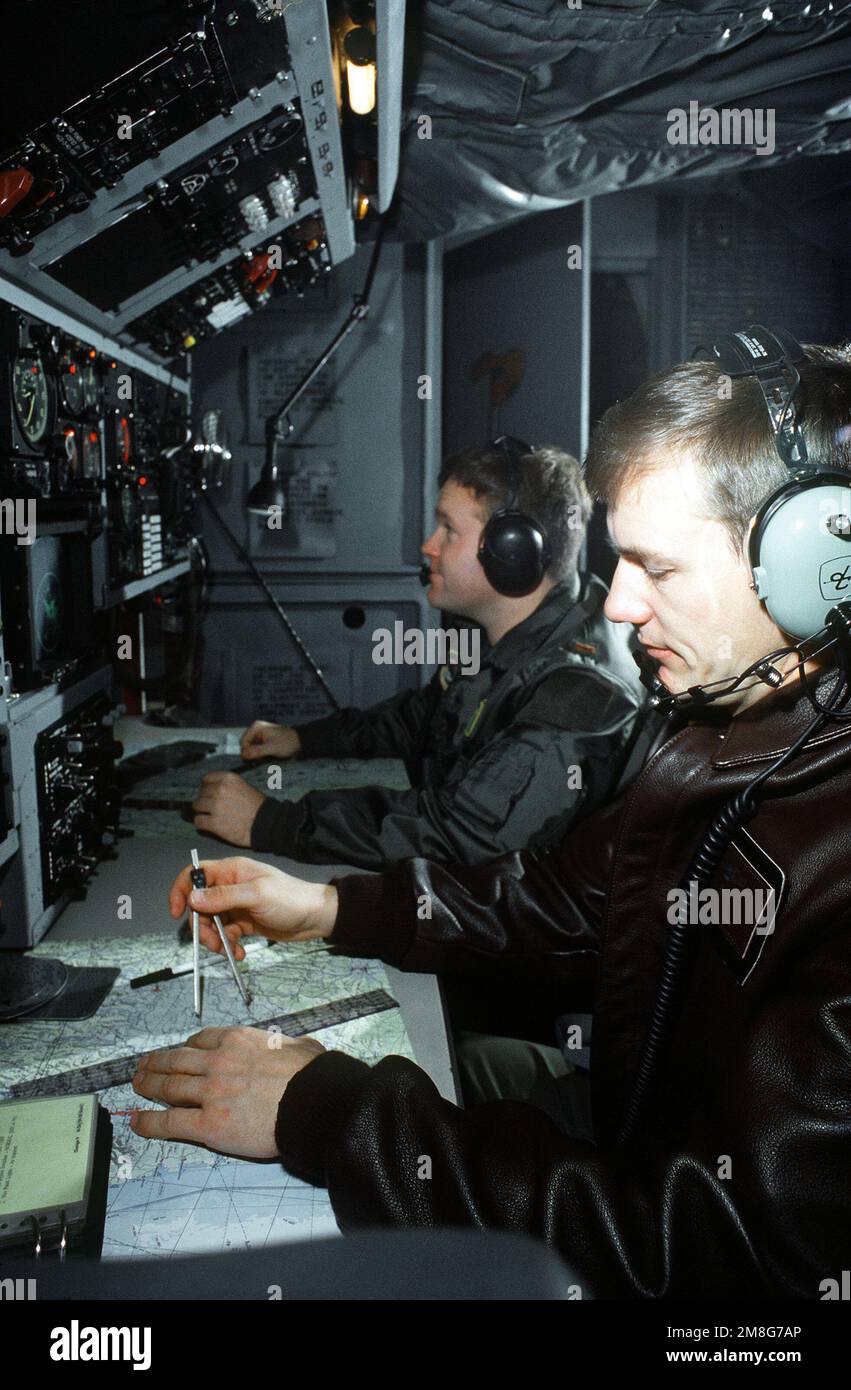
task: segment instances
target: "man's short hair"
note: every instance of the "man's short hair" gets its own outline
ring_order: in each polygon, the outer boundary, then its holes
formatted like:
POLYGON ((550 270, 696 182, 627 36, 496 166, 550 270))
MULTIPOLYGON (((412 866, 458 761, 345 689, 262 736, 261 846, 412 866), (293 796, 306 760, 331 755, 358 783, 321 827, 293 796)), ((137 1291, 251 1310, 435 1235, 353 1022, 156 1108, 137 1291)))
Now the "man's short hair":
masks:
MULTIPOLYGON (((555 582, 567 578, 575 572, 592 504, 578 461, 571 455, 555 446, 543 445, 520 457, 520 483, 515 508, 528 515, 545 529, 550 544, 551 558, 547 573, 555 582)), ((509 464, 501 450, 472 447, 451 455, 444 462, 438 477, 439 487, 450 481, 472 490, 483 503, 488 517, 505 505, 508 498, 509 464)))
MULTIPOLYGON (((676 450, 691 452, 704 479, 708 514, 723 522, 735 551, 740 553, 749 522, 767 496, 790 477, 775 448, 771 425, 761 390, 754 377, 731 378, 720 373, 716 362, 686 361, 644 382, 630 397, 607 410, 593 432, 584 472, 592 497, 611 506, 623 488, 676 450)), ((802 379, 795 405, 811 462, 840 472, 851 470, 851 346, 840 347, 804 345, 809 360, 796 365, 802 379)))

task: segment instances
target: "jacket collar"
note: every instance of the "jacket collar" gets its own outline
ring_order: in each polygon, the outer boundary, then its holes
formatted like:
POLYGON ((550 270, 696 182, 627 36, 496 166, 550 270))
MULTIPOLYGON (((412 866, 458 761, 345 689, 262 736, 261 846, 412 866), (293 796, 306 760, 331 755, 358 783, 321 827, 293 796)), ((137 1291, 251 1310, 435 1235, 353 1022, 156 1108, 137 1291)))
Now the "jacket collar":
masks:
MULTIPOLYGON (((720 734, 717 748, 711 759, 713 766, 720 768, 771 760, 781 755, 800 736, 816 715, 797 678, 787 691, 778 691, 769 702, 762 702, 728 720, 720 734)), ((848 755, 851 756, 851 720, 826 723, 808 742, 796 761, 813 751, 835 743, 839 753, 842 739, 848 743, 848 755)), ((835 668, 823 674, 814 685, 819 701, 825 702, 836 678, 835 668)), ((851 706, 846 706, 845 713, 851 712, 851 706)))
POLYGON ((547 594, 534 612, 506 633, 486 655, 486 663, 498 670, 508 670, 549 639, 562 626, 565 635, 575 630, 598 605, 596 589, 602 587, 594 576, 574 574, 570 579, 557 583, 547 594))

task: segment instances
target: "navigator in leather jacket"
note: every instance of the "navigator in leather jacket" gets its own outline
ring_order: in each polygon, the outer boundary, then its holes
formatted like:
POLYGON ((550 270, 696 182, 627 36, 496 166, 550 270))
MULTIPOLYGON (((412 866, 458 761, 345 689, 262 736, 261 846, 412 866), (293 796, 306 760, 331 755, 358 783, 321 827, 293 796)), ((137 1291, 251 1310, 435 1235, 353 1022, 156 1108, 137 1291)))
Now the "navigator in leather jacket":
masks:
POLYGON ((586 820, 555 851, 514 854, 466 871, 413 860, 377 876, 353 876, 339 881, 340 909, 330 943, 349 953, 375 955, 404 969, 466 972, 480 982, 509 973, 520 988, 560 984, 564 1004, 595 983, 592 1083, 595 1146, 567 1138, 533 1106, 505 1100, 463 1112, 442 1099, 427 1076, 404 1058, 388 1058, 371 1068, 341 1053, 326 1052, 293 1077, 280 1104, 276 1140, 288 1170, 329 1190, 340 1224, 496 1226, 541 1235, 563 1252, 589 1296, 723 1297, 738 1294, 819 1297, 819 1284, 846 1266, 851 1249, 851 907, 847 845, 851 796, 851 730, 846 723, 826 728, 771 784, 754 820, 733 840, 716 881, 730 888, 776 888, 775 930, 760 936, 748 925, 695 926, 697 958, 667 1057, 661 1094, 637 1140, 623 1149, 616 1142, 652 1009, 668 921, 668 891, 679 883, 714 811, 803 731, 813 714, 807 699, 782 697, 767 711, 747 711, 727 724, 693 722, 658 748, 623 799, 586 820), (415 907, 421 893, 431 894, 432 919, 420 921, 415 907), (431 1156, 431 1181, 417 1178, 417 1155, 431 1156))

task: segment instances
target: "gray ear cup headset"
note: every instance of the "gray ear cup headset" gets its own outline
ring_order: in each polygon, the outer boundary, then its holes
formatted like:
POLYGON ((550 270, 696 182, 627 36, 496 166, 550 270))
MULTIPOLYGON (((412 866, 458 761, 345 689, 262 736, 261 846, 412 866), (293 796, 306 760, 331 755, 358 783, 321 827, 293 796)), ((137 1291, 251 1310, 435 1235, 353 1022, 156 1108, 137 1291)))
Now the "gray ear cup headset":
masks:
MULTIPOLYGON (((851 642, 851 535, 851 476, 822 468, 810 460, 799 418, 801 380, 796 364, 807 359, 802 346, 786 331, 771 332, 762 325, 750 325, 746 330, 721 335, 710 351, 721 372, 732 378, 755 377, 767 407, 777 451, 790 477, 764 500, 755 516, 749 542, 749 558, 755 591, 775 623, 797 643, 816 638, 827 627, 830 645, 838 643, 844 655, 851 642)), ((772 662, 775 653, 749 668, 732 681, 692 687, 678 695, 670 693, 658 677, 658 664, 643 650, 635 655, 643 682, 651 692, 651 705, 668 713, 712 702, 740 687, 746 679, 755 678, 771 686, 780 685, 782 677, 772 662)))
POLYGON ((809 636, 824 627, 828 611, 838 602, 851 597, 851 479, 848 475, 822 470, 810 461, 800 428, 795 397, 799 393, 800 377, 795 364, 807 358, 799 343, 787 332, 772 333, 761 325, 753 325, 744 331, 722 335, 711 350, 721 372, 733 378, 753 375, 762 392, 772 426, 776 449, 791 477, 768 497, 757 512, 749 543, 749 557, 756 591, 777 626, 799 640, 809 636))
POLYGON ((478 558, 489 582, 498 593, 508 596, 521 596, 534 590, 542 580, 551 558, 551 551, 546 532, 542 525, 517 508, 524 456, 533 453, 532 447, 523 441, 509 436, 500 436, 487 447, 505 455, 508 467, 508 493, 505 504, 490 517, 483 530, 478 549, 478 558))

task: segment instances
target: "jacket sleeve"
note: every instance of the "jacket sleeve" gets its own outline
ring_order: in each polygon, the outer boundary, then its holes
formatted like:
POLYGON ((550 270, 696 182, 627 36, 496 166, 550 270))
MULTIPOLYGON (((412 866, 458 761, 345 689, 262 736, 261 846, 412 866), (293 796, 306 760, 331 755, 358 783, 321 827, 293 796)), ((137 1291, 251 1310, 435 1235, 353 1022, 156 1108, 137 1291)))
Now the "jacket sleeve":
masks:
POLYGON ((408 971, 472 974, 475 978, 530 963, 545 973, 552 958, 558 957, 559 973, 586 976, 594 970, 614 846, 623 804, 618 800, 577 826, 555 850, 516 852, 479 866, 441 866, 418 857, 407 860, 378 875, 352 875, 333 880, 338 890, 338 914, 329 945, 345 954, 371 956, 408 971))
POLYGON ((569 830, 576 819, 602 803, 620 766, 620 757, 637 716, 636 708, 617 689, 586 675, 559 676, 537 693, 512 723, 472 756, 458 759, 450 779, 438 785, 397 792, 375 787, 310 792, 296 804, 268 799, 259 809, 251 829, 251 848, 317 863, 347 863, 371 870, 414 856, 473 865, 509 851, 555 842, 569 830))
POLYGON ((339 710, 326 718, 295 726, 300 738, 303 757, 393 757, 406 760, 417 756, 423 736, 440 696, 439 676, 435 675, 423 688, 402 692, 381 703, 364 710, 349 708, 339 710))
POLYGON ((565 1257, 587 1297, 819 1297, 825 1277, 839 1278, 849 1247, 847 1176, 851 1155, 851 1126, 847 1079, 851 1072, 851 967, 838 942, 833 954, 810 962, 785 991, 768 998, 738 1042, 727 1088, 711 1107, 697 1086, 680 1135, 665 1134, 628 1149, 603 1151, 562 1134, 544 1113, 525 1103, 499 1100, 463 1111, 442 1099, 426 1074, 404 1058, 389 1057, 371 1067, 337 1051, 321 1055, 294 1077, 279 1105, 275 1139, 287 1170, 327 1189, 342 1229, 360 1225, 415 1226, 463 1225, 525 1232, 543 1238, 565 1257), (430 1158, 430 1177, 423 1177, 422 1156, 430 1158))

